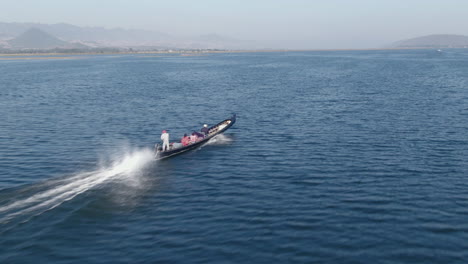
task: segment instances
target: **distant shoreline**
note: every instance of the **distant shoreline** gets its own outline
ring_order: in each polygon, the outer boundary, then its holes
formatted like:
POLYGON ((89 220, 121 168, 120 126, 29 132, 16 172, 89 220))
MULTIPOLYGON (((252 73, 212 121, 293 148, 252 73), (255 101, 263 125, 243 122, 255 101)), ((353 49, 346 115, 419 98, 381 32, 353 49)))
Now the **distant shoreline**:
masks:
POLYGON ((299 52, 322 51, 368 51, 391 50, 420 50, 443 49, 464 49, 462 48, 448 48, 426 47, 407 47, 403 48, 373 48, 351 49, 278 49, 266 50, 262 49, 258 50, 202 50, 177 50, 173 51, 169 50, 157 51, 124 51, 102 52, 52 52, 40 51, 32 52, 10 53, 0 53, 0 56, 4 57, 8 56, 15 57, 19 57, 32 56, 36 57, 65 55, 69 56, 78 55, 126 55, 130 54, 141 55, 151 55, 155 54, 162 55, 196 56, 207 54, 230 53, 239 53, 282 52, 299 52))

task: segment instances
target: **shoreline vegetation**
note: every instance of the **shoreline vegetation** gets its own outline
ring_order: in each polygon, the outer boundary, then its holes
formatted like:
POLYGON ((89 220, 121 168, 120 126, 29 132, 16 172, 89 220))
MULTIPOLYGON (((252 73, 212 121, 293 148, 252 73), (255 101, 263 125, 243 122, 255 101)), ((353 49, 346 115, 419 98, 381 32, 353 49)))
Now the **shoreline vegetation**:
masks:
MULTIPOLYGON (((28 50, 4 50, 0 49, 0 56, 4 57, 25 56, 49 56, 68 55, 66 56, 75 55, 117 55, 117 54, 158 55, 200 56, 205 54, 222 53, 244 53, 267 52, 293 52, 316 51, 369 51, 376 50, 374 51, 383 50, 420 50, 424 49, 427 50, 434 49, 438 50, 440 48, 432 47, 407 47, 403 48, 374 48, 352 49, 261 49, 241 50, 219 49, 178 49, 156 50, 143 50, 121 49, 91 49, 93 50, 64 49, 40 50, 42 49, 28 50)), ((59 57, 61 58, 71 58, 69 57, 59 57)), ((444 48, 448 50, 453 48, 444 48)), ((50 57, 53 58, 59 58, 57 57, 50 57)))

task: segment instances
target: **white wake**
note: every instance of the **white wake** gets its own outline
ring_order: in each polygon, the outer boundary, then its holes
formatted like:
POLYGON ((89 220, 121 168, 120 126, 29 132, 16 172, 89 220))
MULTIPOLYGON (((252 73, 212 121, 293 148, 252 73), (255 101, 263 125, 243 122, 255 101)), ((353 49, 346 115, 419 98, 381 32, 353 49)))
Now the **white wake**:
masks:
POLYGON ((37 215, 54 208, 65 202, 70 200, 79 195, 87 191, 110 181, 123 181, 132 185, 138 185, 140 176, 143 169, 154 161, 152 151, 148 149, 144 149, 131 152, 124 155, 109 165, 105 166, 93 171, 80 173, 66 178, 31 196, 14 201, 0 207, 0 224, 8 222, 17 216, 30 214, 37 215))
POLYGON ((230 136, 223 134, 219 134, 212 138, 207 142, 207 144, 212 145, 223 145, 230 144, 234 141, 233 140, 230 136))

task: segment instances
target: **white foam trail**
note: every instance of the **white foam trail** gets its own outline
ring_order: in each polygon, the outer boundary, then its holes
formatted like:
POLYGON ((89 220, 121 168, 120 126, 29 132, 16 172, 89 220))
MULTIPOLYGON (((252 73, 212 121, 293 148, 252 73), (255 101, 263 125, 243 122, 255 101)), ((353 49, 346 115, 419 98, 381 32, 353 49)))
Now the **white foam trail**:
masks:
POLYGON ((211 139, 209 140, 207 144, 214 145, 219 145, 230 144, 233 140, 232 138, 223 134, 218 134, 220 135, 217 135, 211 139))
POLYGON ((148 149, 144 149, 127 154, 122 159, 115 162, 110 166, 106 167, 90 172, 80 173, 69 178, 60 183, 49 188, 28 198, 16 201, 4 206, 0 207, 0 213, 6 213, 5 217, 0 219, 0 223, 7 221, 17 216, 37 211, 43 212, 55 208, 64 202, 72 199, 78 195, 111 180, 128 180, 134 183, 138 181, 137 177, 142 169, 154 160, 152 151, 148 149))

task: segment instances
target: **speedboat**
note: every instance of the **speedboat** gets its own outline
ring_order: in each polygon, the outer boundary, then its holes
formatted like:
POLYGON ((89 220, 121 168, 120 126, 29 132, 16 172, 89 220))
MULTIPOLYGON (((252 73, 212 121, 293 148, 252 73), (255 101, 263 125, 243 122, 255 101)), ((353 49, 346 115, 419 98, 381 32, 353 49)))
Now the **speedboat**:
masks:
POLYGON ((156 144, 155 149, 155 160, 159 160, 171 157, 200 147, 205 144, 211 139, 217 135, 221 134, 231 127, 236 121, 236 114, 233 114, 232 117, 220 122, 213 126, 208 129, 208 133, 202 138, 197 141, 186 146, 174 147, 173 148, 174 144, 170 143, 170 149, 163 151, 161 144, 156 144))

